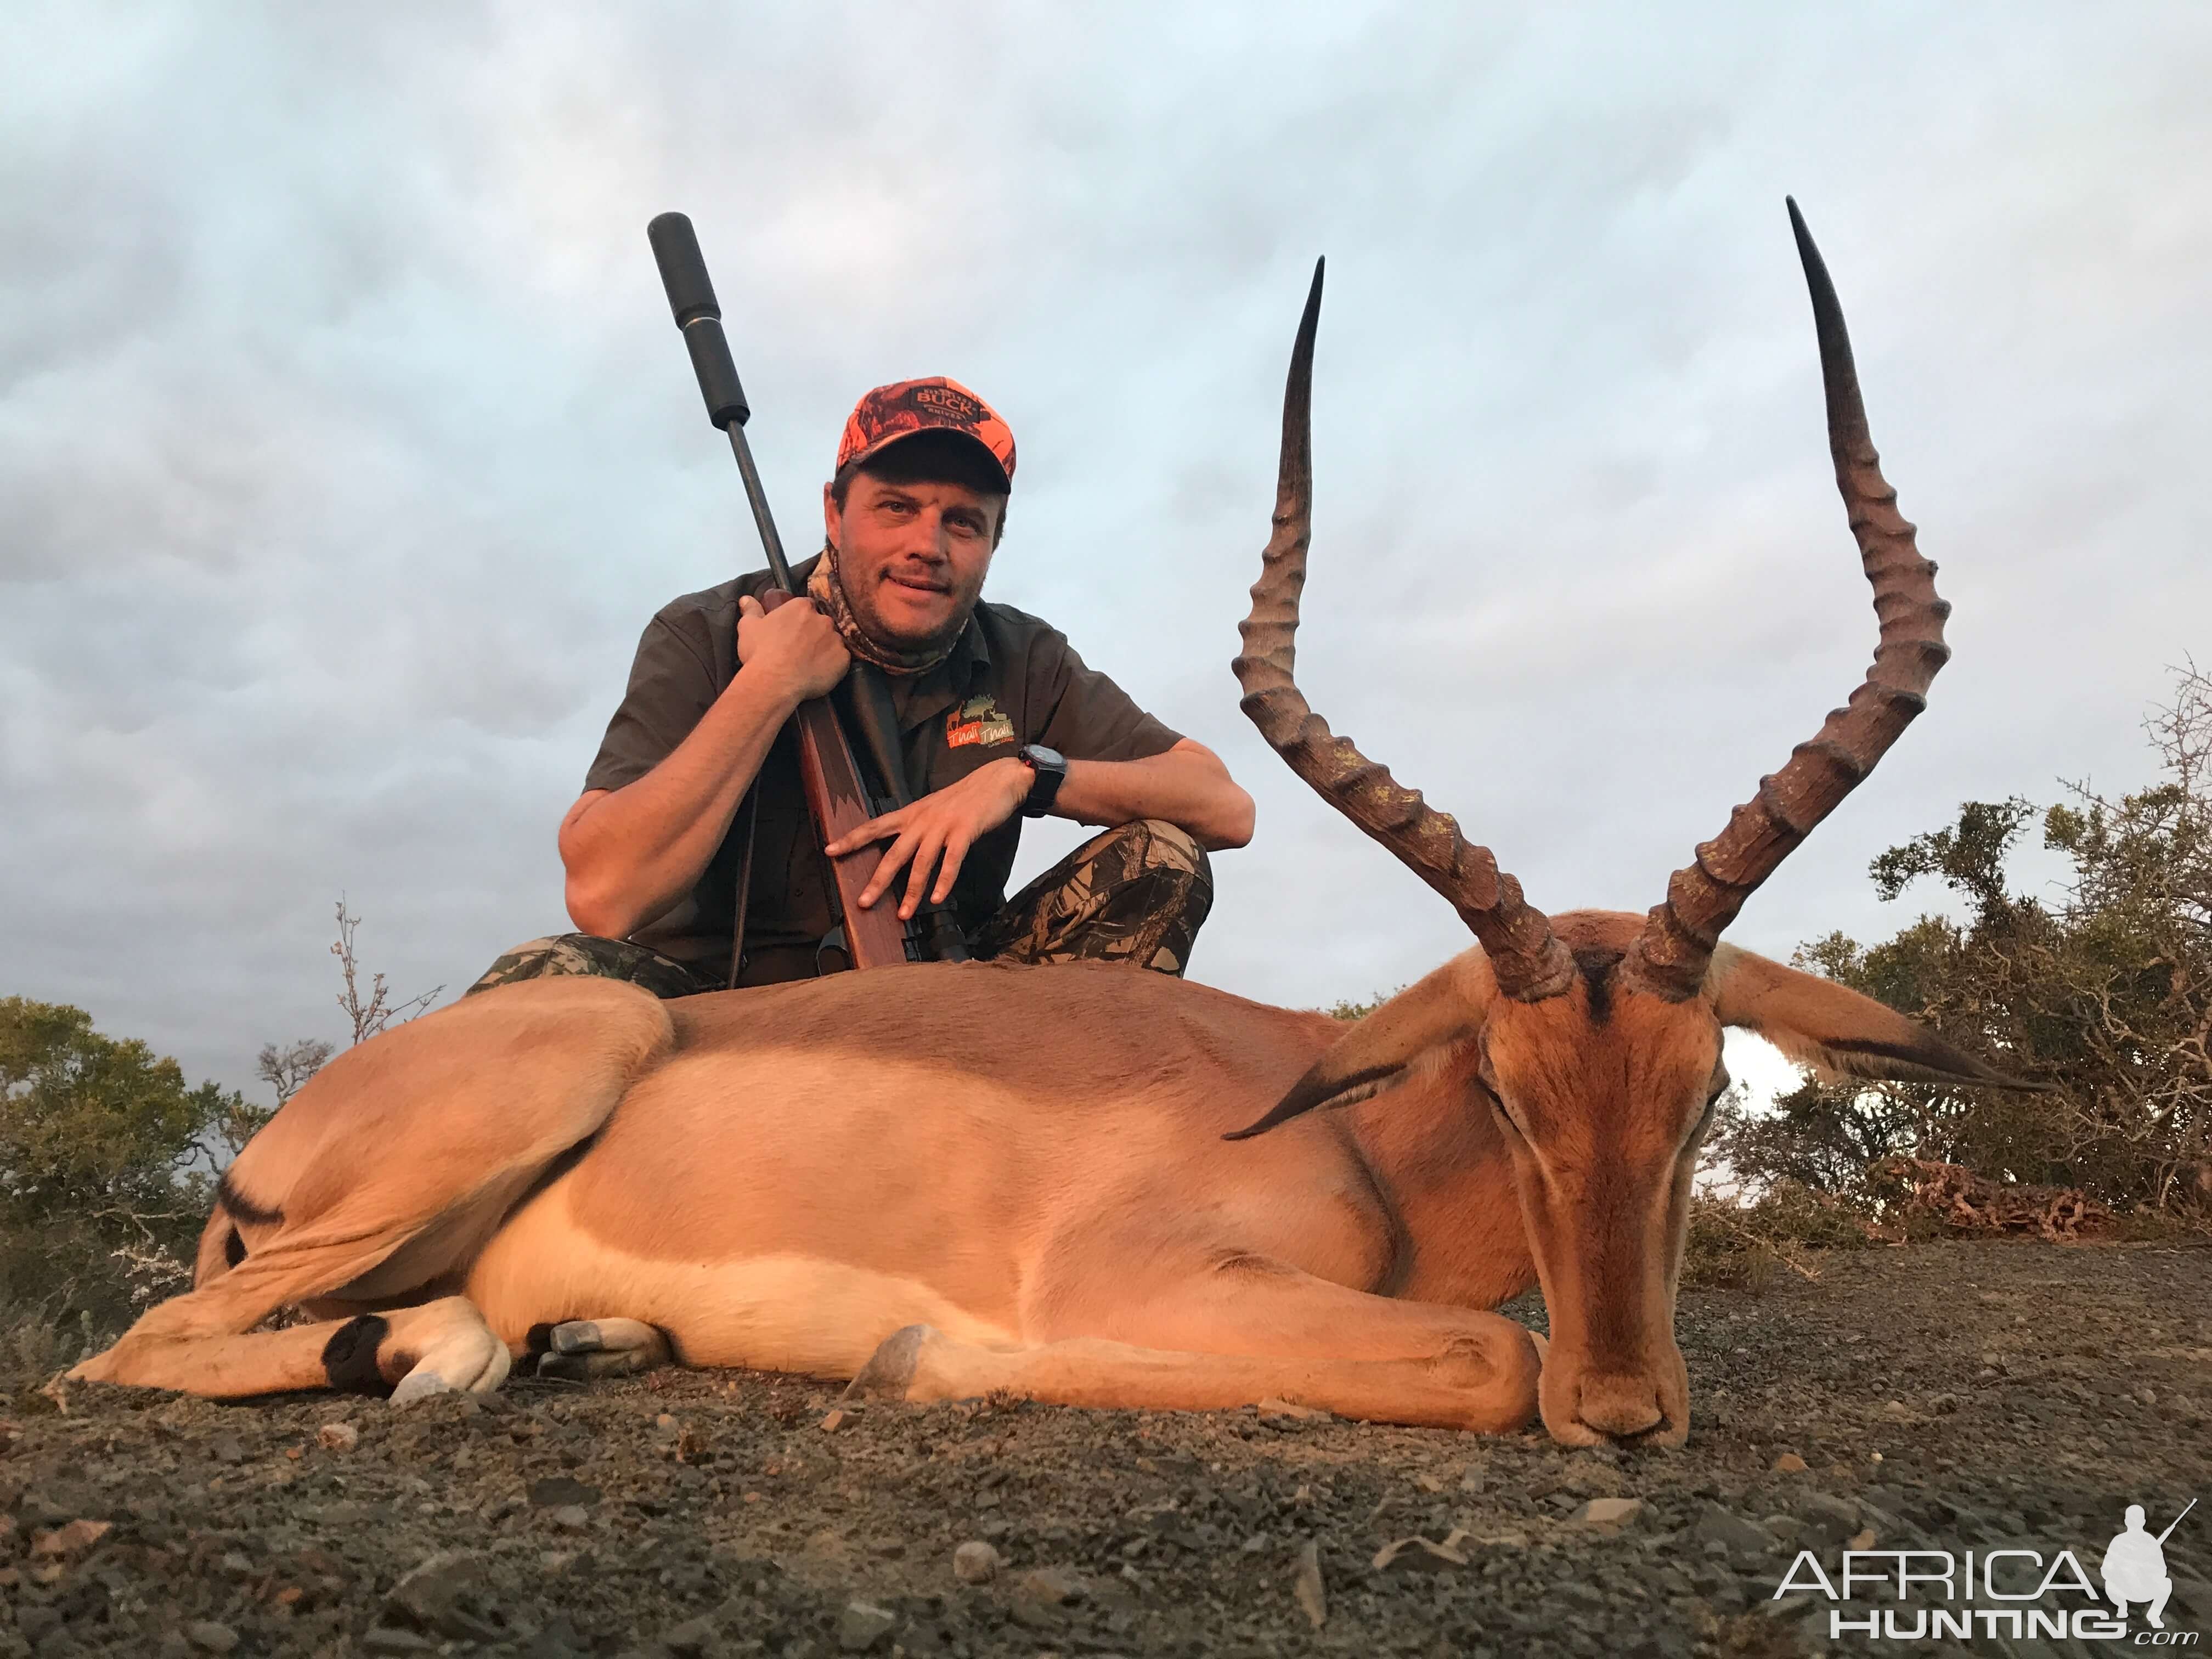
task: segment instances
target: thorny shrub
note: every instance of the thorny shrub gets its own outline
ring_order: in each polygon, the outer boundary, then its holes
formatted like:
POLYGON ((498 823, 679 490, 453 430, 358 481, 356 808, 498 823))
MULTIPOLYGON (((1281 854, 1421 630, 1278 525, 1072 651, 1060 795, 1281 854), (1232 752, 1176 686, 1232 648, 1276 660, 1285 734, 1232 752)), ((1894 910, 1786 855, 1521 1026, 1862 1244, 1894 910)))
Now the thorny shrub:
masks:
POLYGON ((1885 852, 1871 866, 1878 893, 1893 900, 1921 878, 1939 880, 1966 902, 1965 921, 1927 915, 1876 945, 1833 934, 1804 946, 1796 961, 1915 1017, 2046 1091, 2029 1094, 1923 1085, 1826 1085, 1809 1078, 1767 1111, 1728 1102, 1710 1149, 1753 1189, 1784 1182, 1884 1211, 1887 1199, 1869 1173, 1894 1158, 1955 1166, 1996 1184, 2071 1189, 2114 1212, 2120 1236, 2212 1235, 2212 679, 2191 665, 2179 673, 2173 701, 2146 722, 2163 775, 2148 788, 2113 799, 2081 786, 2040 816, 2043 848, 2063 860, 2065 876, 2045 896, 2014 890, 2008 864, 2038 813, 2027 800, 1965 804, 1954 823, 1885 852))

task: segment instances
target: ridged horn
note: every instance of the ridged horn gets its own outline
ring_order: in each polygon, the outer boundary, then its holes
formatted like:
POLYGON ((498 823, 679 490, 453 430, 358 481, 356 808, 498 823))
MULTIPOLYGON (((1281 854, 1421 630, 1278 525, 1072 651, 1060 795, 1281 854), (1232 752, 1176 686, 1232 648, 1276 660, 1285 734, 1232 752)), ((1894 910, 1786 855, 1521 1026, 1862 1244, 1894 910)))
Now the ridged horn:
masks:
POLYGON ((1666 901, 1651 910, 1623 969, 1647 988, 1671 1000, 1686 1000, 1699 990, 1717 941, 1750 895, 1868 774, 1925 706, 1925 692, 1949 654, 1942 630, 1951 607, 1934 590, 1935 565, 1918 555, 1913 526, 1900 515, 1873 446, 1843 315, 1830 276, 1793 199, 1788 210, 1810 293, 1825 385, 1829 434, 1838 483, 1874 596, 1880 641, 1864 682, 1778 772, 1762 779, 1754 799, 1735 808, 1722 834, 1696 848, 1695 861, 1670 878, 1666 901))
POLYGON ((1499 871, 1492 852, 1463 839, 1453 817, 1427 806, 1419 791, 1404 787, 1312 712, 1294 680, 1295 642, 1310 532, 1311 478, 1310 403, 1312 364, 1325 263, 1319 260, 1296 340, 1286 383, 1277 501, 1261 576, 1251 589, 1252 610, 1239 628, 1245 648, 1231 665, 1243 692, 1240 705, 1273 748, 1317 793, 1449 901, 1484 946, 1503 993, 1522 1001, 1534 1001, 1564 992, 1575 978, 1574 964, 1544 914, 1527 904, 1515 878, 1499 871))

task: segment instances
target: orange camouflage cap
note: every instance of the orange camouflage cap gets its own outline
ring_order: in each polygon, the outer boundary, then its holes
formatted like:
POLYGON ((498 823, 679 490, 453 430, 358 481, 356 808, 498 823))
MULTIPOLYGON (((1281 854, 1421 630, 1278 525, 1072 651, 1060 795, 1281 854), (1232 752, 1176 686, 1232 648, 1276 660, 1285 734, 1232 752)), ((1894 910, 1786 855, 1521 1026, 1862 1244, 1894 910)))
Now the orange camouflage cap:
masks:
POLYGON ((899 441, 928 430, 949 430, 972 439, 989 454, 1005 477, 1009 491, 1015 468, 1015 446, 1009 427, 988 404, 966 388, 946 377, 936 376, 894 383, 875 388, 860 398, 845 426, 837 455, 837 474, 899 441))

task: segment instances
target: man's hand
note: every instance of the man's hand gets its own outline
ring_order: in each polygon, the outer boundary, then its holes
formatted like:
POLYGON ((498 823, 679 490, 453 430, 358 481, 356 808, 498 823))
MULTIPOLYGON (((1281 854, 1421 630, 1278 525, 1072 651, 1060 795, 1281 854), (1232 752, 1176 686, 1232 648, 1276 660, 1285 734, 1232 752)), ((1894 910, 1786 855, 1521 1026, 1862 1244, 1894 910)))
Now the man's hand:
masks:
POLYGON ((851 659, 836 628, 812 601, 801 596, 768 613, 759 600, 749 595, 739 598, 738 655, 744 674, 787 699, 793 704, 829 693, 844 677, 851 659))
POLYGON ((899 871, 911 862, 913 870, 899 913, 903 921, 917 912, 934 869, 935 879, 929 902, 944 902, 950 896, 965 857, 975 840, 1012 818, 1028 797, 1034 775, 1024 762, 1010 757, 990 763, 956 783, 862 825, 824 848, 831 858, 842 857, 870 843, 896 837, 857 902, 871 907, 886 890, 899 871))

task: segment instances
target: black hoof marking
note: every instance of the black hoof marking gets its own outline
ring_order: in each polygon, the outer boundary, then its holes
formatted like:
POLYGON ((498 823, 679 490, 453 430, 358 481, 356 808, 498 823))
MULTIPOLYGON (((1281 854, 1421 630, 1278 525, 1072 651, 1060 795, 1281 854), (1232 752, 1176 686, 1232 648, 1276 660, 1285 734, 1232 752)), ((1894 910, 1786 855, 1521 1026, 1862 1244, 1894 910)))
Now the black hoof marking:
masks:
POLYGON ((337 1391, 381 1395, 390 1389, 378 1365, 380 1346, 389 1333, 389 1322, 377 1315, 362 1315, 342 1325, 325 1346, 321 1358, 330 1387, 337 1391))
POLYGON ((885 1340, 852 1381, 842 1397, 851 1401, 904 1399, 913 1381, 921 1349, 933 1330, 926 1324, 916 1324, 902 1328, 885 1340))

